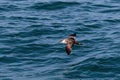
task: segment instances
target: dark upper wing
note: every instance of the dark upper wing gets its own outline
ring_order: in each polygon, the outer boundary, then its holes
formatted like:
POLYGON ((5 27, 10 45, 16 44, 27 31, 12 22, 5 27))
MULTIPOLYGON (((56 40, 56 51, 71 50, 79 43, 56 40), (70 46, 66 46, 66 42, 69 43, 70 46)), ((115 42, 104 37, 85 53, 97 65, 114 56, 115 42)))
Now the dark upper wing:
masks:
POLYGON ((75 41, 75 44, 79 45, 80 43, 77 41, 75 41))
POLYGON ((69 40, 66 45, 66 48, 65 49, 67 54, 69 55, 71 53, 72 47, 74 44, 74 40, 73 39, 69 39, 69 40))

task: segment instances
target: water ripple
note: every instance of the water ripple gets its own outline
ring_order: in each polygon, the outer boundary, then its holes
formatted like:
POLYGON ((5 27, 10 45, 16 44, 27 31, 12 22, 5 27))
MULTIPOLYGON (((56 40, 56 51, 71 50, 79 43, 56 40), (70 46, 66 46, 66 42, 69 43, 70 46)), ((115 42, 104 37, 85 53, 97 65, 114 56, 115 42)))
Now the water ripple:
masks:
POLYGON ((58 1, 56 2, 52 2, 40 3, 36 3, 30 8, 33 8, 39 10, 54 10, 63 9, 69 6, 77 5, 81 4, 77 2, 62 2, 58 1))
POLYGON ((5 5, 0 5, 0 11, 13 11, 20 10, 20 8, 18 6, 14 5, 7 5, 3 4, 5 5))

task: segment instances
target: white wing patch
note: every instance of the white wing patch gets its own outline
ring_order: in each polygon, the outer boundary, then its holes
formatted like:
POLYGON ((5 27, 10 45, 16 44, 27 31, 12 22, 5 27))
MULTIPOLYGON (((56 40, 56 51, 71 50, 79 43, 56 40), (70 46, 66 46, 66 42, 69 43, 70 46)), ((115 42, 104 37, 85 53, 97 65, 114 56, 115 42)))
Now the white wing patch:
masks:
POLYGON ((59 42, 62 43, 66 44, 67 43, 67 39, 64 39, 59 42))

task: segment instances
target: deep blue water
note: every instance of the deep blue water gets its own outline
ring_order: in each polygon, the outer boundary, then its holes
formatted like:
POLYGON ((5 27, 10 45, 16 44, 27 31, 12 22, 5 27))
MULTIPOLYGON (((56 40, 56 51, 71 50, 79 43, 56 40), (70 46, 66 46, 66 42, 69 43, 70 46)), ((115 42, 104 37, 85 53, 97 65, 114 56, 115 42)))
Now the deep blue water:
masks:
POLYGON ((120 78, 120 0, 0 0, 0 80, 119 80, 120 78), (74 46, 71 55, 67 55, 65 51, 65 45, 59 43, 60 40, 67 37, 70 33, 71 34, 75 32, 77 33, 77 41, 81 42, 83 45, 78 46, 74 46))

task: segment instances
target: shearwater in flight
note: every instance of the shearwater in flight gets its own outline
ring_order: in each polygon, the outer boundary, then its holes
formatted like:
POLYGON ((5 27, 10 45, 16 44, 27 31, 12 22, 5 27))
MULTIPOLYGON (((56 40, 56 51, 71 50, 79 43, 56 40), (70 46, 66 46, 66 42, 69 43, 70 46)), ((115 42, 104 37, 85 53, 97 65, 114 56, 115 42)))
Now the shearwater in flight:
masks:
POLYGON ((65 49, 67 54, 69 55, 71 53, 72 49, 72 46, 73 48, 74 44, 79 45, 80 43, 79 42, 75 40, 76 36, 76 33, 69 35, 69 37, 65 39, 61 40, 61 43, 65 43, 66 44, 65 49))

